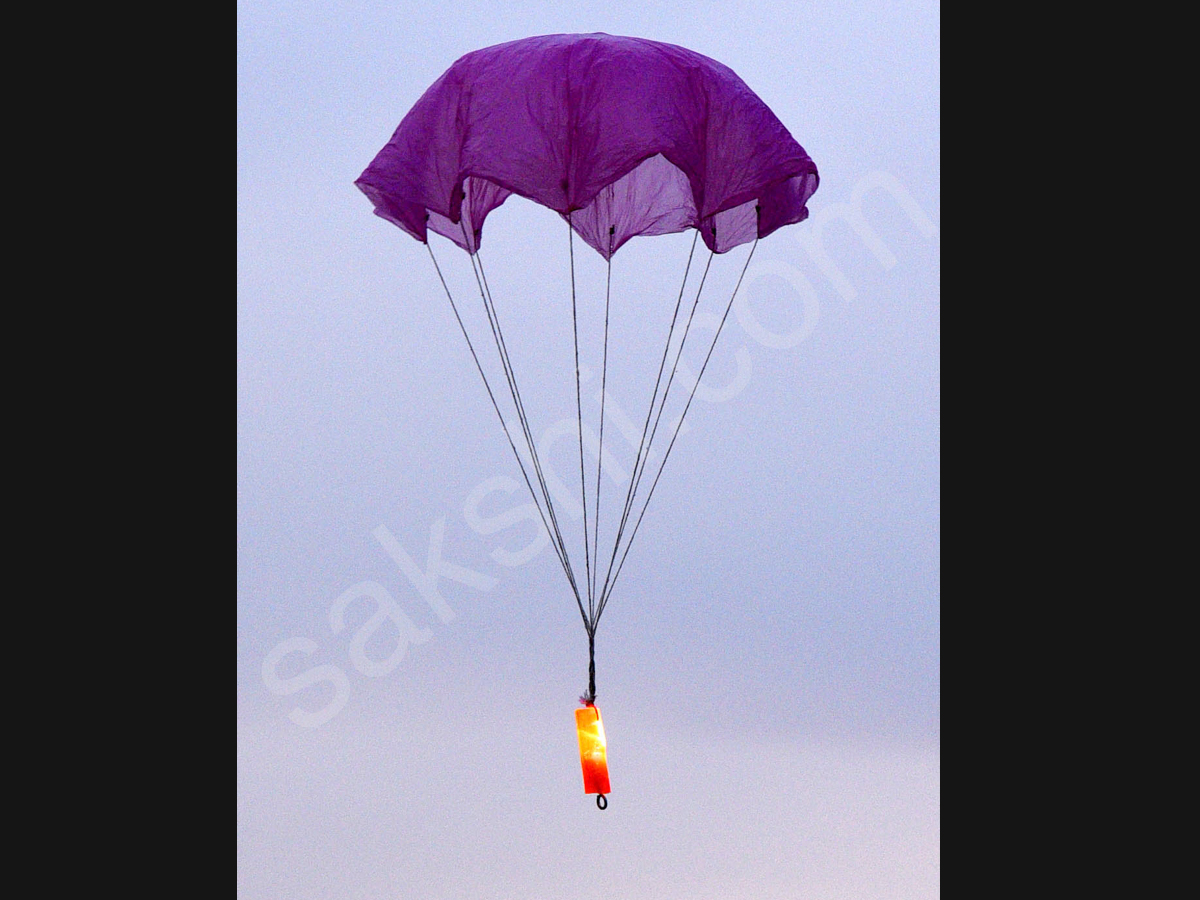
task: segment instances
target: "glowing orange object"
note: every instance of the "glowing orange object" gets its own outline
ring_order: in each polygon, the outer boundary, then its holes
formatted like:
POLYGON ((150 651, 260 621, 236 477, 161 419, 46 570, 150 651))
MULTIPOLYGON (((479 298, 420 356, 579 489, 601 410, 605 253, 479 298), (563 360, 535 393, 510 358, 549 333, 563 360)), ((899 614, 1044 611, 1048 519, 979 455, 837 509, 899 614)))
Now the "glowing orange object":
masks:
POLYGON ((575 710, 577 730, 585 794, 608 794, 610 787, 606 757, 606 741, 599 710, 594 706, 589 705, 575 710))

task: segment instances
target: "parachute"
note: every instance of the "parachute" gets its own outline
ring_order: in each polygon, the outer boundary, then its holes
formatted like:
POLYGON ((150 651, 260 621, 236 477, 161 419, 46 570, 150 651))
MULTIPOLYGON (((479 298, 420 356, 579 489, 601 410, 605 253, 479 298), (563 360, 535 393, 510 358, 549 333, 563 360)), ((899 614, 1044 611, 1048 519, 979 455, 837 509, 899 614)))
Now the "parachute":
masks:
MULTIPOLYGON (((718 326, 689 398, 647 492, 640 496, 650 452, 693 318, 688 315, 669 374, 666 365, 684 297, 680 290, 611 553, 598 547, 603 450, 595 471, 593 521, 589 523, 589 473, 585 471, 577 323, 575 329, 575 386, 579 425, 584 571, 578 571, 579 551, 568 552, 479 255, 486 217, 514 194, 552 210, 566 220, 571 252, 572 318, 577 317, 573 241, 576 235, 611 265, 614 254, 632 238, 694 230, 712 257, 751 242, 752 246, 724 311, 727 318, 757 242, 785 225, 802 222, 819 181, 816 165, 778 119, 729 67, 688 49, 647 39, 597 34, 534 36, 474 51, 460 58, 424 93, 355 183, 373 204, 375 213, 425 244, 576 601, 589 641, 589 681, 581 703, 595 707, 595 632, 720 333, 718 326), (506 418, 462 318, 428 239, 431 230, 468 252, 512 405, 506 418)), ((586 793, 608 788, 607 774, 590 776, 584 762, 586 793)), ((604 370, 607 374, 609 291, 605 290, 604 370)), ((600 441, 604 433, 604 400, 600 407, 600 441)), ((689 253, 684 284, 693 262, 689 253)))

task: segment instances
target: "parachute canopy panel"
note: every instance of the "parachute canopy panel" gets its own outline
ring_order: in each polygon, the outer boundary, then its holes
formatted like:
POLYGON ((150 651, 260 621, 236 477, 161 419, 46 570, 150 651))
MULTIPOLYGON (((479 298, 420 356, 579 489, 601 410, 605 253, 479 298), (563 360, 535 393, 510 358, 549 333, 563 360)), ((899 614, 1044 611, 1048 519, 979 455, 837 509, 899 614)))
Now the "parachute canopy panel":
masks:
POLYGON ((607 258, 632 236, 674 233, 696 227, 711 250, 721 253, 808 217, 807 202, 819 184, 816 165, 771 111, 730 68, 685 48, 644 39, 597 34, 530 37, 475 51, 460 58, 421 97, 356 183, 382 216, 422 242, 431 228, 473 253, 478 249, 486 216, 514 192, 566 216, 579 237, 607 258))

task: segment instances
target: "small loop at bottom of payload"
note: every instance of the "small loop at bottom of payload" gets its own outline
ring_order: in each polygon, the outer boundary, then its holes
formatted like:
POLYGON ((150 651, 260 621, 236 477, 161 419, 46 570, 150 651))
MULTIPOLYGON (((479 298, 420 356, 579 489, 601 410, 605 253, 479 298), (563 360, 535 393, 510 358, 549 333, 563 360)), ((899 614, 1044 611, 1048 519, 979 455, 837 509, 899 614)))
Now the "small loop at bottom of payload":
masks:
POLYGON ((598 794, 596 799, 596 803, 599 809, 603 810, 607 808, 608 802, 606 796, 603 794, 598 794))

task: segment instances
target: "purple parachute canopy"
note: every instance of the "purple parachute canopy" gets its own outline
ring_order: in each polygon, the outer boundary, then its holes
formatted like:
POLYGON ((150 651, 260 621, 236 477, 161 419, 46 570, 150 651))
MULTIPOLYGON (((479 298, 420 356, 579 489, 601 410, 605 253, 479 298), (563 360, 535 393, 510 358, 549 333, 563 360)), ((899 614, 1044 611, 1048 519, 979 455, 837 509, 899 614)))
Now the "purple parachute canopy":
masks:
POLYGON ((766 105, 728 67, 688 49, 648 40, 599 34, 535 36, 479 50, 461 57, 424 93, 356 183, 375 206, 375 212, 424 243, 430 228, 473 253, 479 247, 484 218, 513 192, 559 212, 588 244, 607 258, 632 236, 663 234, 698 228, 710 250, 720 253, 808 217, 806 203, 818 186, 817 166, 766 105))

